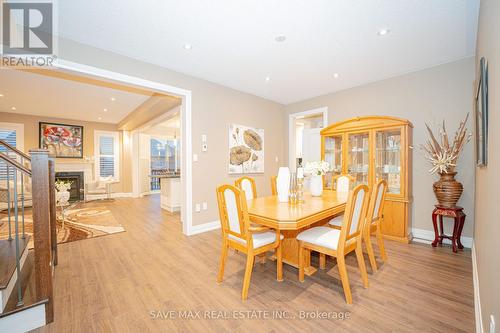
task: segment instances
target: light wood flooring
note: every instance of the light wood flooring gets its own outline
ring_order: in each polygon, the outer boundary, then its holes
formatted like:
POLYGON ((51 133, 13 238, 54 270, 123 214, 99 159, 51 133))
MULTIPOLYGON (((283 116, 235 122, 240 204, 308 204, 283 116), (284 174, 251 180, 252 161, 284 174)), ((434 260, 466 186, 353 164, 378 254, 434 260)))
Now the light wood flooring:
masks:
MULTIPOLYGON (((388 261, 385 265, 378 259, 380 270, 372 275, 367 257, 370 288, 363 289, 354 254, 347 258, 349 276, 353 295, 353 305, 346 305, 334 259, 327 260, 327 270, 306 278, 304 283, 299 283, 297 270, 284 264, 284 282, 276 282, 276 263, 269 260, 264 264, 255 263, 248 300, 243 302, 240 298, 245 262, 244 255, 230 252, 226 268, 224 282, 218 286, 216 279, 221 243, 220 230, 189 237, 183 236, 178 215, 171 215, 160 209, 159 197, 154 196, 138 199, 120 199, 106 204, 127 232, 59 245, 59 264, 56 269, 55 282, 55 321, 38 332, 293 332, 474 332, 474 313, 471 256, 469 249, 454 255, 449 247, 433 249, 430 245, 416 244, 409 245, 386 241, 388 261), (300 319, 301 311, 318 311, 326 316, 334 316, 337 312, 348 313, 349 319, 300 319), (159 313, 164 317, 183 310, 200 311, 201 319, 193 318, 187 319, 151 318, 159 313), (223 318, 203 319, 207 311, 213 311, 212 317, 246 317, 242 318, 223 318), (289 319, 266 318, 279 314, 289 319)), ((317 257, 313 257, 313 265, 317 266, 317 257)))

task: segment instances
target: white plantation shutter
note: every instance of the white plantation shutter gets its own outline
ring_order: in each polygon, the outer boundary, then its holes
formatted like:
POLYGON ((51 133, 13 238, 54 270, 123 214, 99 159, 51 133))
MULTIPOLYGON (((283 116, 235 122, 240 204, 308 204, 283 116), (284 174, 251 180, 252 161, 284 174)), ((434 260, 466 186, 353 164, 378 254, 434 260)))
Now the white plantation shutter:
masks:
MULTIPOLYGON (((0 140, 4 141, 11 145, 11 146, 16 147, 17 140, 15 139, 17 138, 16 131, 11 129, 4 128, 0 128, 0 140)), ((7 166, 5 162, 4 161, 0 161, 0 180, 4 180, 7 179, 7 166)), ((0 152, 4 154, 7 154, 14 156, 6 147, 2 146, 0 146, 0 152)), ((13 171, 12 167, 10 171, 11 175, 12 178, 13 171)))
POLYGON ((114 132, 100 132, 96 131, 96 161, 98 164, 96 177, 100 178, 111 177, 115 180, 118 180, 119 166, 119 152, 118 133, 114 132))
POLYGON ((114 138, 107 136, 101 136, 99 144, 100 156, 100 177, 115 176, 114 147, 114 138))

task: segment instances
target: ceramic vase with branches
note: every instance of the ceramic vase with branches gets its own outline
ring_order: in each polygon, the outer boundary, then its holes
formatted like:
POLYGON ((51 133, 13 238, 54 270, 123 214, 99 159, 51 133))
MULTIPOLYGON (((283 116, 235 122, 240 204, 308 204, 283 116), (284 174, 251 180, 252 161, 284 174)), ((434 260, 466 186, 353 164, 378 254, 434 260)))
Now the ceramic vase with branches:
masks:
POLYGON ((440 206, 451 208, 455 207, 463 192, 463 185, 459 182, 455 180, 457 161, 465 146, 470 141, 472 134, 467 130, 466 126, 469 115, 468 113, 465 119, 461 121, 452 141, 449 139, 444 121, 443 120, 442 126, 439 130, 439 135, 436 136, 427 123, 426 127, 429 134, 429 138, 425 144, 420 146, 427 160, 431 163, 432 167, 429 171, 432 174, 439 173, 440 179, 433 184, 433 189, 440 206))

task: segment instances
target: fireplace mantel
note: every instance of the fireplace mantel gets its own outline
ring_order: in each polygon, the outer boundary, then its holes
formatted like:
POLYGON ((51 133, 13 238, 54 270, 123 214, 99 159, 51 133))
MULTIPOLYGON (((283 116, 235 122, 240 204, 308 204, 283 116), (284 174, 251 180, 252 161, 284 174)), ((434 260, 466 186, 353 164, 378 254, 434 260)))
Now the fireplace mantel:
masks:
POLYGON ((56 158, 55 169, 56 172, 84 172, 84 182, 87 183, 92 182, 94 177, 94 163, 90 161, 71 161, 57 160, 56 158))

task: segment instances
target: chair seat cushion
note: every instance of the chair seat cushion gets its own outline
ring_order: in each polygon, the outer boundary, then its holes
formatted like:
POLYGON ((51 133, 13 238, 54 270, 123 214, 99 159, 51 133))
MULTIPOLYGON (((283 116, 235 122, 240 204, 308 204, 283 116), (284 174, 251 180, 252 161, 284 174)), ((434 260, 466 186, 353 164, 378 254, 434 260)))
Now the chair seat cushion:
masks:
POLYGON ((343 215, 340 215, 334 218, 329 221, 329 224, 333 226, 341 227, 343 222, 343 215))
POLYGON ((297 240, 320 246, 325 247, 329 249, 336 250, 337 249, 340 235, 340 230, 327 227, 315 227, 310 229, 309 229, 302 232, 297 235, 297 240))
MULTIPOLYGON (((264 231, 266 232, 254 233, 252 234, 253 238, 253 245, 254 249, 268 245, 274 243, 276 239, 276 232, 272 231, 264 231)), ((246 244, 246 241, 242 239, 229 234, 228 237, 231 239, 243 244, 246 244)), ((285 237, 282 235, 280 235, 280 240, 281 240, 285 237)))

